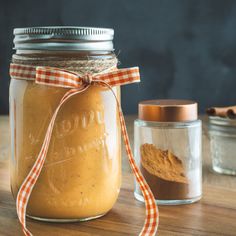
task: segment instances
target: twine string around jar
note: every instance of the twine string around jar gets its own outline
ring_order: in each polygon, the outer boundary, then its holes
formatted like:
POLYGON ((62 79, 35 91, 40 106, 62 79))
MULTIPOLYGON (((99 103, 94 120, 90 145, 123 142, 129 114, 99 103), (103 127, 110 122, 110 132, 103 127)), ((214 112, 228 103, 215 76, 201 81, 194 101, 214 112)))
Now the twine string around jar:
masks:
POLYGON ((30 195, 43 167, 47 154, 54 125, 55 120, 62 105, 69 99, 79 93, 84 92, 89 87, 95 84, 106 87, 112 92, 116 100, 119 114, 119 119, 129 163, 142 192, 144 197, 146 208, 146 216, 145 223, 141 232, 140 235, 155 235, 158 227, 159 217, 158 209, 155 203, 155 200, 151 191, 136 164, 133 157, 121 107, 115 93, 112 88, 112 86, 118 86, 135 82, 139 82, 139 72, 137 67, 135 68, 119 69, 109 71, 109 67, 104 70, 97 73, 83 75, 76 72, 63 69, 48 67, 36 67, 27 65, 11 64, 10 69, 10 74, 12 78, 19 79, 24 79, 26 78, 30 80, 35 79, 35 83, 40 84, 70 88, 63 97, 57 107, 52 117, 47 130, 41 150, 30 172, 21 186, 17 196, 17 210, 18 216, 23 228, 25 235, 32 235, 26 226, 26 208, 30 195))

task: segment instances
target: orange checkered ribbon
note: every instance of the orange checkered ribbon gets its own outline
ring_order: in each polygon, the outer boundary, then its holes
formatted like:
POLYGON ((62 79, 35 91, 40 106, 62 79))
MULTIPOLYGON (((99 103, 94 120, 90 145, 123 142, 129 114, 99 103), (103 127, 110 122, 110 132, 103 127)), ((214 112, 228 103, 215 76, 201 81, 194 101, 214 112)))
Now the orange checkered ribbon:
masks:
POLYGON ((140 81, 139 69, 137 67, 122 69, 118 69, 106 72, 103 72, 91 75, 92 74, 82 75, 74 72, 52 67, 37 67, 14 64, 10 64, 10 74, 12 78, 19 79, 35 80, 36 83, 51 86, 55 86, 69 88, 69 89, 62 98, 55 111, 48 126, 42 147, 31 170, 19 189, 16 202, 17 212, 19 220, 22 225, 24 234, 30 236, 33 234, 26 228, 26 208, 33 188, 39 176, 44 164, 46 158, 56 117, 62 105, 73 96, 86 90, 89 86, 93 86, 94 84, 104 86, 110 89, 116 100, 119 113, 120 122, 126 150, 129 162, 132 170, 143 194, 146 208, 146 219, 140 235, 144 236, 151 235, 155 235, 157 231, 159 220, 159 215, 157 206, 156 206, 154 197, 149 187, 136 164, 133 157, 122 110, 118 100, 112 89, 112 86, 118 86, 132 83, 140 81))

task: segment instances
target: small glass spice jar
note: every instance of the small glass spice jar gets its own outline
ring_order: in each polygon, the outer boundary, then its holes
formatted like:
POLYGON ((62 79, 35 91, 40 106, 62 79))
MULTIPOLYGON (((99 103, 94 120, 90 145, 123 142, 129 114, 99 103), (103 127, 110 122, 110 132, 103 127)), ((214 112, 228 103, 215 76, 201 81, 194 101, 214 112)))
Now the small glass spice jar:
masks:
POLYGON ((236 148, 236 120, 228 119, 215 116, 209 116, 209 131, 210 145, 212 162, 212 166, 213 170, 219 173, 223 174, 236 175, 236 160, 235 156, 236 148))
MULTIPOLYGON (((150 187, 154 195, 157 204, 163 204, 170 205, 191 203, 200 199, 202 192, 202 171, 201 148, 201 122, 197 117, 197 103, 192 101, 182 100, 151 100, 139 102, 139 119, 136 120, 134 126, 135 131, 134 138, 135 159, 140 168, 143 175, 150 187)), ((143 201, 143 197, 137 183, 134 191, 135 196, 138 200, 143 201)))

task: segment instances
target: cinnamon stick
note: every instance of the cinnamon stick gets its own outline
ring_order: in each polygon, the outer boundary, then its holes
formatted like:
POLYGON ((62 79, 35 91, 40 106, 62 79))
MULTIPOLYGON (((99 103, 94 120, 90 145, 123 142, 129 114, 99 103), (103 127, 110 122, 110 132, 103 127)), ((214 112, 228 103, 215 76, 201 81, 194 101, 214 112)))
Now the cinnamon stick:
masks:
POLYGON ((209 116, 216 116, 224 118, 236 119, 236 106, 230 106, 228 107, 212 107, 207 109, 206 112, 209 116))

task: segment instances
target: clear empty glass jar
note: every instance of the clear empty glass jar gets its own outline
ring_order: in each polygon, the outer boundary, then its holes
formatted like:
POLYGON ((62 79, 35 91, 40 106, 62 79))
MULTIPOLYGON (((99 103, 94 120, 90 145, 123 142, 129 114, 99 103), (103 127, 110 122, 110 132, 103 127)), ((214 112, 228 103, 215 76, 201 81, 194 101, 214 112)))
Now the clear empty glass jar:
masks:
POLYGON ((210 117, 209 118, 209 129, 210 145, 212 162, 212 166, 213 170, 219 173, 225 174, 236 175, 236 159, 235 155, 236 151, 236 120, 226 119, 228 118, 212 117, 214 116, 210 117))
MULTIPOLYGON (((150 187, 158 204, 182 204, 195 202, 201 198, 202 190, 202 172, 201 149, 201 121, 197 119, 197 103, 191 101, 181 100, 152 100, 139 103, 139 118, 135 122, 134 144, 135 154, 135 158, 141 170, 143 175, 150 187)), ((136 183, 135 193, 135 197, 139 200, 143 201, 143 197, 137 184, 136 183)))

